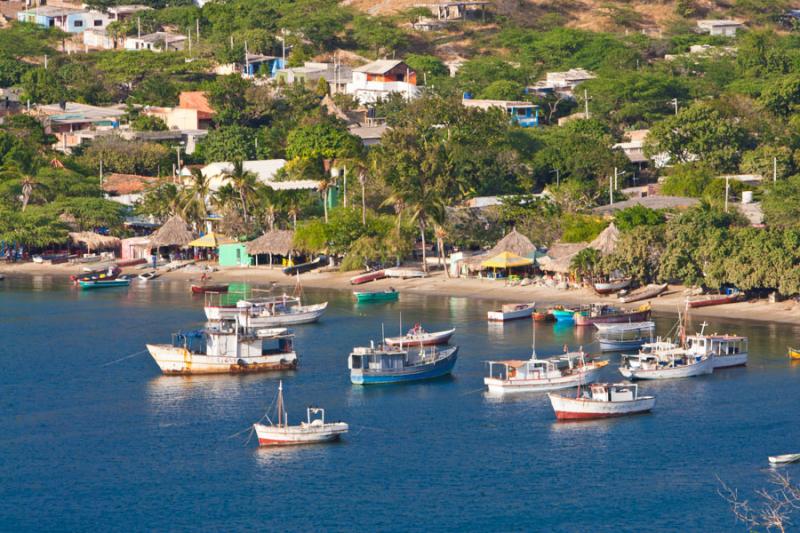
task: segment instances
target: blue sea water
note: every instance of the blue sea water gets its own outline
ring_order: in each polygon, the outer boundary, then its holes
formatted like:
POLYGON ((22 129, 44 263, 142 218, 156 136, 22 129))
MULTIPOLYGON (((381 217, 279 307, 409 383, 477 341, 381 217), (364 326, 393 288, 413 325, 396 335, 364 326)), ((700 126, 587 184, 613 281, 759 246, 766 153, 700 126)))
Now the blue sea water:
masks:
MULTIPOLYGON (((717 493, 719 477, 748 496, 767 483, 767 455, 800 451, 798 415, 800 368, 785 359, 786 346, 796 344, 798 327, 716 320, 708 327, 750 336, 750 365, 699 378, 641 385, 658 399, 653 414, 609 421, 558 423, 543 393, 497 400, 484 394, 482 384, 487 359, 530 355, 531 321, 498 325, 486 324, 486 313, 496 302, 403 294, 399 303, 356 305, 346 292, 306 290, 307 301, 331 300, 329 310, 320 323, 296 328, 300 368, 286 375, 163 377, 146 353, 108 364, 144 349, 145 342, 167 342, 174 331, 202 325, 202 299, 191 296, 183 282, 159 281, 119 290, 80 292, 60 279, 42 277, 3 280, 0 292, 0 531, 264 530, 269 531, 742 531, 717 493), (454 324, 460 353, 453 377, 426 383, 368 388, 350 385, 346 361, 350 348, 380 338, 382 322, 390 335, 398 332, 400 312, 407 326, 418 320, 431 330, 454 324), (304 417, 306 404, 325 406, 329 418, 349 421, 352 432, 339 444, 287 449, 258 449, 247 427, 261 417, 274 398, 278 379, 283 379, 290 422, 304 417)), ((537 325, 537 352, 557 354, 565 343, 593 348, 591 334, 568 327, 537 325)), ((614 363, 604 370, 607 380, 620 379, 614 363)), ((670 328, 673 317, 658 317, 660 332, 670 328)))

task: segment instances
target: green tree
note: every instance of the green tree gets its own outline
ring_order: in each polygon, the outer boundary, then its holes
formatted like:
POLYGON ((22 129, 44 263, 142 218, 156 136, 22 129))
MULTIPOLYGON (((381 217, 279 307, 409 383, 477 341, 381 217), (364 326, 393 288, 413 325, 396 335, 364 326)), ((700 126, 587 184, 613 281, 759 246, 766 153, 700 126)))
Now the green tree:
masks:
POLYGON ((358 45, 373 51, 376 58, 382 53, 390 53, 403 47, 406 43, 406 38, 404 33, 401 29, 397 28, 391 20, 387 18, 378 16, 358 16, 353 21, 353 38, 358 45))
POLYGON ((23 91, 22 96, 22 100, 29 100, 33 103, 50 104, 65 100, 69 97, 68 93, 64 84, 56 75, 53 70, 49 70, 42 67, 38 67, 29 70, 22 75, 21 82, 23 91))
POLYGON ((197 155, 207 162, 245 160, 252 160, 255 156, 255 146, 254 141, 255 133, 252 129, 236 125, 222 127, 209 131, 208 135, 198 144, 197 155))
POLYGON ((771 227, 786 229, 800 229, 800 176, 796 175, 778 182, 765 192, 762 201, 762 207, 766 224, 771 227))
POLYGON ((637 205, 621 210, 615 213, 614 220, 616 226, 621 232, 625 232, 641 226, 657 226, 665 223, 665 216, 660 212, 640 205, 637 205))
POLYGON ((524 88, 520 83, 507 80, 496 80, 483 89, 480 94, 480 98, 499 100, 518 100, 522 98, 524 88))
POLYGON ((700 198, 714 176, 714 172, 707 166, 701 163, 682 163, 674 166, 669 172, 662 187, 662 192, 664 195, 700 198))
POLYGON ((219 76, 208 90, 208 100, 215 112, 214 121, 221 126, 230 126, 235 124, 244 125, 245 111, 247 105, 246 94, 247 90, 250 86, 250 82, 238 75, 219 76))
POLYGON ((603 258, 601 267, 607 272, 620 271, 644 283, 648 283, 656 281, 661 260, 666 245, 664 238, 664 225, 657 225, 643 224, 631 228, 627 231, 622 232, 613 253, 603 258))
POLYGON ((131 94, 128 101, 132 103, 136 103, 144 105, 170 107, 177 105, 178 102, 179 90, 177 86, 167 74, 156 74, 151 77, 146 78, 139 83, 131 94))
POLYGON ((433 77, 442 77, 449 76, 449 68, 437 57, 432 55, 414 54, 408 54, 404 59, 407 65, 417 73, 419 82, 423 79, 423 74, 433 77))
POLYGON ((161 118, 149 115, 138 115, 130 121, 130 126, 137 131, 165 131, 168 129, 166 123, 161 118))
POLYGON ((740 165, 740 170, 744 173, 760 175, 767 179, 773 179, 773 172, 778 179, 782 179, 787 177, 795 171, 796 167, 790 147, 762 144, 754 149, 746 152, 742 156, 742 161, 740 165))
POLYGON ((579 278, 593 278, 595 274, 600 272, 601 264, 601 256, 598 250, 591 248, 585 248, 576 254, 570 261, 570 270, 579 278))

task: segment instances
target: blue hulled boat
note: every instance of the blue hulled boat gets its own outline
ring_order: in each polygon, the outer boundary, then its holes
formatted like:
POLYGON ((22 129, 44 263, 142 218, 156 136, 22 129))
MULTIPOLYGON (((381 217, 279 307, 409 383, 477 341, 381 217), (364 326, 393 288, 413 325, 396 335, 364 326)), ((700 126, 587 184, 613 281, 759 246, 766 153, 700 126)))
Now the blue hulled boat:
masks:
POLYGON ((450 374, 457 360, 458 347, 454 346, 443 349, 421 349, 417 348, 401 349, 388 346, 355 347, 347 362, 351 372, 351 383, 364 385, 398 383, 431 379, 450 374))

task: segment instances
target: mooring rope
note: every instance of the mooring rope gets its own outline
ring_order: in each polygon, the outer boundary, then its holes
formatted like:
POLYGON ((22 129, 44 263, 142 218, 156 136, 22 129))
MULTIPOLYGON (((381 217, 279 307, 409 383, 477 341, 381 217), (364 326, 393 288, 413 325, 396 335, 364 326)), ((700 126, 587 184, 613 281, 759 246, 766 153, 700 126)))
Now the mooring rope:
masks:
POLYGON ((109 362, 102 365, 100 366, 103 367, 110 366, 110 365, 129 359, 139 355, 141 355, 147 352, 147 350, 146 349, 123 357, 109 362))

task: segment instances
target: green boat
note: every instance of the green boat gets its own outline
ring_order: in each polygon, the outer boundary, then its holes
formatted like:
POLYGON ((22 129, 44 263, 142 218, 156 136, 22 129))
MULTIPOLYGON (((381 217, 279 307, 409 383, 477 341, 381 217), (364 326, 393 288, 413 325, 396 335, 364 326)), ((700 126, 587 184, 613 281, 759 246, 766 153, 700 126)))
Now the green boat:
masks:
POLYGON ((79 281, 80 288, 83 290, 117 287, 126 287, 130 285, 130 279, 122 277, 117 279, 109 280, 79 281))
POLYGON ((394 289, 383 291, 353 291, 358 303, 365 302, 398 301, 399 292, 394 289))

